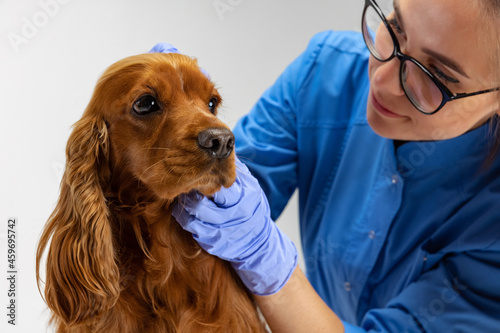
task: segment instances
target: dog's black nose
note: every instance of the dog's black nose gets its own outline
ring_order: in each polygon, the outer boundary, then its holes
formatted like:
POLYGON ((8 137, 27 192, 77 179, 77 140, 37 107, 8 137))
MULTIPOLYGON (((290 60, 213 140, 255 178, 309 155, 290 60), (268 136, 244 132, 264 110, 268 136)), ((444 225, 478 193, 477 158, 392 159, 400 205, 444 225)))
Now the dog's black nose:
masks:
POLYGON ((211 157, 219 159, 223 159, 228 157, 231 153, 234 147, 234 136, 232 132, 228 129, 222 127, 218 128, 209 128, 203 131, 198 134, 198 142, 200 147, 208 153, 211 157))

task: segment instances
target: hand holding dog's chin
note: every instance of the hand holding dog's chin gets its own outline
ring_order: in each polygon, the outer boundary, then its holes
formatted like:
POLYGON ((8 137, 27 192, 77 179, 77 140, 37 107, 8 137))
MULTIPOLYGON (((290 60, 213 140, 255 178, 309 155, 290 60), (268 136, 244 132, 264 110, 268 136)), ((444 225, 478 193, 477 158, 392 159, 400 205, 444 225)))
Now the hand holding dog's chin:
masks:
POLYGON ((217 184, 205 186, 201 186, 192 191, 189 192, 191 193, 197 193, 198 195, 207 197, 213 200, 216 193, 217 193, 225 188, 226 189, 230 188, 233 184, 233 183, 229 184, 222 185, 218 184, 217 186, 217 184))
POLYGON ((194 187, 194 189, 189 192, 196 192, 211 199, 218 196, 216 194, 222 190, 227 189, 234 188, 236 184, 236 173, 233 168, 226 173, 220 176, 215 176, 213 181, 204 182, 199 185, 194 187))

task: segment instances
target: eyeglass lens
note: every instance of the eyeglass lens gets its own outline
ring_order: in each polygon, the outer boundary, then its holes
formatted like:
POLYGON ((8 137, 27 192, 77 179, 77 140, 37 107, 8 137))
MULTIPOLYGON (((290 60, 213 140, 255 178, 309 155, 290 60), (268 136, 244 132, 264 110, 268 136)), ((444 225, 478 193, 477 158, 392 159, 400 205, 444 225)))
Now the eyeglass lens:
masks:
MULTIPOLYGON (((441 104, 443 100, 443 96, 442 92, 426 72, 425 72, 409 58, 399 58, 402 62, 400 75, 403 88, 407 96, 414 106, 422 112, 427 113, 433 113, 441 104)), ((395 53, 395 46, 393 40, 389 31, 383 22, 381 17, 378 13, 371 5, 366 8, 363 20, 363 34, 367 45, 372 55, 379 61, 387 61, 395 53)))

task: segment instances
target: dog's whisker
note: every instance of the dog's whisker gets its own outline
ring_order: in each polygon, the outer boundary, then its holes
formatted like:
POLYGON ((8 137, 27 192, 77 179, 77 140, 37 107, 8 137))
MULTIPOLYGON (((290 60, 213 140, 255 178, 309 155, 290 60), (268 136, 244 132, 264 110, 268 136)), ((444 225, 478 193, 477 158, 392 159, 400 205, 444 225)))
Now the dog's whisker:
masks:
POLYGON ((142 178, 145 173, 149 170, 153 168, 159 164, 160 164, 166 161, 166 158, 164 158, 162 159, 157 162, 156 162, 147 168, 140 174, 140 178, 142 178))
POLYGON ((172 174, 174 171, 171 167, 167 169, 166 169, 164 173, 162 175, 161 179, 155 182, 155 184, 162 184, 164 182, 165 178, 172 174))
POLYGON ((178 177, 176 185, 179 185, 182 180, 187 172, 187 168, 184 168, 184 170, 182 174, 178 177))

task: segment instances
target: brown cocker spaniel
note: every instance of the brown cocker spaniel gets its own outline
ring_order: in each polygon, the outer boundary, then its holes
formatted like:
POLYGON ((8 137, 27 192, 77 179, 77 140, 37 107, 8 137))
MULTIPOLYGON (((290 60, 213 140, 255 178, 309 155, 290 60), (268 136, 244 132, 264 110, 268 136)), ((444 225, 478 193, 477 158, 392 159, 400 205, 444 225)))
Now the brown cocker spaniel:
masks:
POLYGON ((180 194, 195 190, 210 196, 222 186, 229 187, 235 179, 234 152, 234 138, 230 130, 215 116, 221 99, 212 82, 201 73, 195 60, 185 55, 153 53, 128 57, 109 67, 98 82, 90 102, 82 117, 75 125, 67 144, 65 173, 62 180, 59 200, 43 231, 37 251, 37 280, 41 286, 40 268, 46 251, 46 277, 44 295, 58 332, 163 332, 265 332, 253 299, 228 263, 210 255, 200 248, 190 233, 183 230, 171 215, 171 208, 180 194))

